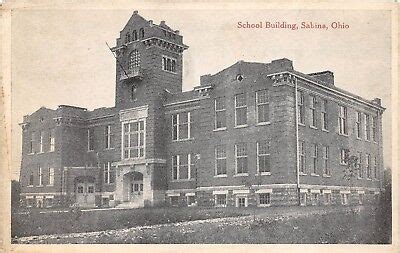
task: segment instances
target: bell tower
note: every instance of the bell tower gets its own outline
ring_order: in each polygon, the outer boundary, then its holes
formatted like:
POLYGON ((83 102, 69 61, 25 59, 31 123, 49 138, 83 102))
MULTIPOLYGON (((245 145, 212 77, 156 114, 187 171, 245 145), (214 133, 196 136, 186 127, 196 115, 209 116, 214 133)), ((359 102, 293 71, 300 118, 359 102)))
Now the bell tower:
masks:
POLYGON ((120 33, 120 37, 116 40, 116 45, 112 50, 116 55, 117 60, 116 65, 116 107, 120 109, 130 108, 144 105, 160 99, 165 92, 174 93, 178 93, 182 91, 182 57, 183 51, 189 47, 183 44, 183 39, 178 30, 173 30, 162 20, 159 25, 154 24, 152 20, 147 20, 140 16, 137 11, 134 11, 128 22, 120 33))

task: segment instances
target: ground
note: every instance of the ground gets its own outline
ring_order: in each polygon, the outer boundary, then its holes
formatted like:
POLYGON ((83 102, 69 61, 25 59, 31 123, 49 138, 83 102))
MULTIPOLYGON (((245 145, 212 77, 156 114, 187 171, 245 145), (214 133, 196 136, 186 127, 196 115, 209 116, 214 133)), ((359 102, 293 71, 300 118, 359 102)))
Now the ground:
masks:
POLYGON ((27 214, 14 214, 12 224, 13 243, 159 243, 303 243, 362 243, 373 244, 388 243, 390 239, 390 229, 381 210, 373 206, 353 207, 329 206, 331 207, 286 207, 252 208, 167 208, 93 211, 87 212, 43 213, 38 212, 27 214))

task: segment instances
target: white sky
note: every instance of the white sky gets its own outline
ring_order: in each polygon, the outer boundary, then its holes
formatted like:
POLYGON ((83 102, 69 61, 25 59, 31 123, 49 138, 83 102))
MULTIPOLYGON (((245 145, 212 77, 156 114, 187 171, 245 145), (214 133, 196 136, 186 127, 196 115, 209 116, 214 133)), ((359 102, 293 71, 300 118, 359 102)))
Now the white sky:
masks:
MULTIPOLYGON (((171 28, 179 30, 184 37, 184 43, 190 47, 184 54, 184 75, 183 86, 186 91, 199 84, 200 75, 217 72, 241 60, 256 62, 265 62, 284 57, 291 59, 296 70, 306 73, 328 70, 334 71, 336 85, 342 88, 368 99, 379 97, 387 109, 384 115, 384 149, 385 165, 390 166, 391 153, 390 146, 390 105, 391 59, 390 16, 388 11, 332 11, 266 10, 139 10, 140 15, 157 23, 164 19, 171 28), (343 22, 351 26, 346 30, 297 30, 237 29, 236 24, 240 21, 257 23, 261 21, 296 23, 307 21, 329 24, 334 21, 343 22)), ((30 114, 42 106, 55 108, 60 104, 69 104, 93 109, 98 107, 114 105, 115 60, 104 42, 113 46, 120 32, 134 10, 95 10, 18 10, 13 12, 12 23, 12 178, 19 178, 19 173, 21 146, 21 129, 18 125, 24 114, 30 114)))

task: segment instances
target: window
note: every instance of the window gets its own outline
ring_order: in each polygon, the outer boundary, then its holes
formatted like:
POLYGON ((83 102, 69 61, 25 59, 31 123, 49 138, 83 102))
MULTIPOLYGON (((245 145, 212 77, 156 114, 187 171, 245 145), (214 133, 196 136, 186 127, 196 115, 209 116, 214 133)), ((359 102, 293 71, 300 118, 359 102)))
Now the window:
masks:
POLYGON ((348 205, 348 194, 346 193, 342 193, 341 196, 341 201, 342 205, 348 205))
POLYGON ((191 135, 191 113, 189 112, 185 112, 181 113, 172 115, 172 129, 173 127, 172 138, 174 140, 183 140, 190 139, 191 135))
POLYGON ((362 154, 361 152, 357 152, 358 154, 358 176, 359 178, 363 178, 364 177, 364 173, 362 165, 362 154))
POLYGON ((299 141, 299 169, 300 173, 305 173, 305 143, 303 141, 299 141))
POLYGON ((105 148, 108 149, 112 148, 113 146, 113 136, 112 132, 111 125, 107 125, 109 126, 105 126, 105 148))
POLYGON ((237 196, 237 207, 247 207, 247 197, 245 196, 237 196))
POLYGON ((128 32, 125 36, 125 43, 131 42, 130 41, 131 38, 129 33, 128 32))
POLYGON ((194 206, 196 204, 196 200, 195 196, 187 196, 187 205, 190 206, 194 206))
POLYGON ((340 164, 343 165, 347 165, 348 154, 348 150, 344 149, 341 149, 340 152, 340 164))
POLYGON ((365 127, 365 136, 366 140, 368 140, 369 142, 370 138, 370 116, 367 114, 364 115, 365 123, 364 121, 365 127))
POLYGON ((357 138, 361 139, 361 124, 362 118, 361 120, 362 116, 360 115, 363 115, 359 112, 357 112, 356 123, 356 134, 357 138))
POLYGON ((169 72, 176 73, 176 59, 170 57, 164 56, 162 58, 162 69, 165 71, 169 72))
POLYGON ((140 53, 136 49, 132 51, 129 56, 128 69, 131 70, 135 68, 140 67, 140 53))
POLYGON ((82 186, 78 186, 77 189, 78 194, 79 193, 83 193, 84 191, 84 187, 82 186))
POLYGON ((331 203, 331 193, 324 193, 324 204, 326 205, 330 205, 331 203))
POLYGON ((49 185, 51 186, 54 185, 54 177, 55 173, 54 172, 54 168, 51 168, 50 166, 48 173, 49 173, 48 176, 49 179, 48 184, 49 185))
POLYGON ((312 127, 316 127, 316 97, 311 95, 310 96, 310 123, 312 127))
POLYGON ((370 179, 371 177, 371 158, 370 154, 366 154, 366 164, 367 178, 370 179))
POLYGON ((50 142, 49 140, 50 145, 50 149, 49 147, 50 152, 54 151, 55 149, 55 129, 50 129, 49 136, 50 142))
POLYGON ((378 177, 378 158, 376 157, 374 157, 374 178, 377 179, 378 177))
POLYGON ((140 39, 144 38, 144 28, 140 28, 139 33, 140 39))
POLYGON ((215 205, 218 206, 226 206, 226 194, 216 194, 215 197, 215 205))
POLYGON ((226 175, 226 150, 225 145, 220 145, 215 148, 216 169, 216 175, 226 175))
POLYGON ((306 206, 307 202, 307 193, 305 192, 300 192, 300 205, 302 206, 306 206))
POLYGON ((215 129, 219 129, 226 128, 226 113, 225 98, 223 97, 219 98, 216 98, 215 101, 215 129))
POLYGON ((184 155, 176 155, 172 156, 172 179, 175 180, 187 180, 192 178, 192 171, 194 167, 194 164, 192 164, 193 160, 191 154, 186 154, 184 155))
POLYGON ((34 145, 35 138, 35 134, 33 131, 30 136, 29 151, 29 153, 33 154, 35 152, 34 145))
POLYGON ((358 204, 361 205, 363 204, 364 196, 364 194, 360 193, 358 195, 358 204))
POLYGON ((132 85, 131 90, 131 95, 130 99, 133 101, 136 101, 137 99, 137 87, 134 85, 132 85))
POLYGON ((313 145, 312 158, 312 174, 313 174, 317 175, 318 173, 317 168, 318 170, 318 145, 316 144, 313 145))
POLYGON ((87 130, 87 135, 88 151, 93 151, 94 149, 94 130, 95 129, 91 128, 87 130))
POLYGON ((33 186, 34 182, 34 175, 32 171, 29 177, 28 187, 29 186, 33 186))
POLYGON ((326 175, 330 175, 330 171, 329 158, 329 148, 328 146, 324 146, 323 149, 323 158, 324 174, 326 175))
POLYGON ((178 206, 179 200, 178 196, 170 196, 170 202, 171 206, 178 206))
POLYGON ((88 186, 88 187, 87 190, 88 188, 88 193, 94 193, 94 186, 88 186))
POLYGON ((104 183, 106 184, 110 184, 115 183, 115 171, 113 167, 111 166, 111 162, 108 162, 103 165, 103 175, 104 183))
POLYGON ((145 149, 145 122, 142 118, 138 120, 123 124, 123 159, 136 158, 141 158, 145 156, 144 147, 145 149))
POLYGON ((268 141, 259 141, 261 142, 257 142, 257 171, 260 173, 269 173, 271 168, 270 167, 270 142, 268 141))
POLYGON ((302 91, 297 91, 298 114, 298 123, 301 124, 305 124, 304 109, 304 95, 302 91))
POLYGON ((39 133, 39 151, 40 153, 44 152, 43 146, 44 142, 43 144, 44 137, 44 133, 45 132, 41 131, 39 133))
POLYGON ((322 102, 321 111, 321 126, 323 130, 328 130, 328 123, 327 106, 327 100, 324 99, 322 102))
POLYGON ((39 180, 39 186, 43 186, 43 169, 39 166, 38 172, 39 180))
POLYGON ((374 116, 372 118, 372 139, 373 141, 377 141, 377 118, 378 117, 374 116))
POLYGON ((270 205, 271 201, 270 203, 270 193, 263 193, 259 194, 259 204, 263 206, 270 205))
POLYGON ((318 205, 319 201, 319 193, 313 193, 311 194, 312 200, 311 198, 312 202, 312 205, 318 205))
POLYGON ((346 135, 348 134, 347 125, 347 107, 343 106, 340 105, 339 108, 339 134, 346 135))
POLYGON ((267 90, 261 90, 256 92, 256 97, 257 123, 266 123, 270 121, 269 116, 269 105, 268 94, 267 90))
POLYGON ((248 172, 247 156, 246 143, 240 143, 235 145, 236 166, 236 174, 243 174, 248 172))
POLYGON ((247 109, 246 96, 243 92, 242 94, 239 94, 235 95, 235 126, 242 126, 247 125, 247 109))
POLYGON ((138 39, 138 35, 136 30, 133 30, 132 35, 132 40, 135 41, 138 39))

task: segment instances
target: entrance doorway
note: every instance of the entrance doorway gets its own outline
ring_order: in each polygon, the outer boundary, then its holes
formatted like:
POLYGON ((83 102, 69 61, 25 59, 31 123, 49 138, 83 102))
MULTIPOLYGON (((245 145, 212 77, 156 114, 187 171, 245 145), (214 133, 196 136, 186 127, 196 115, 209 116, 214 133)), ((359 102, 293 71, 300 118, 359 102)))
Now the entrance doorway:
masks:
POLYGON ((76 184, 75 192, 76 198, 76 203, 78 206, 85 207, 91 207, 95 206, 95 187, 94 180, 86 178, 85 179, 81 178, 80 180, 78 177, 76 184))
POLYGON ((134 203, 140 205, 144 204, 143 203, 143 174, 135 171, 136 172, 130 172, 124 175, 124 201, 134 203))

